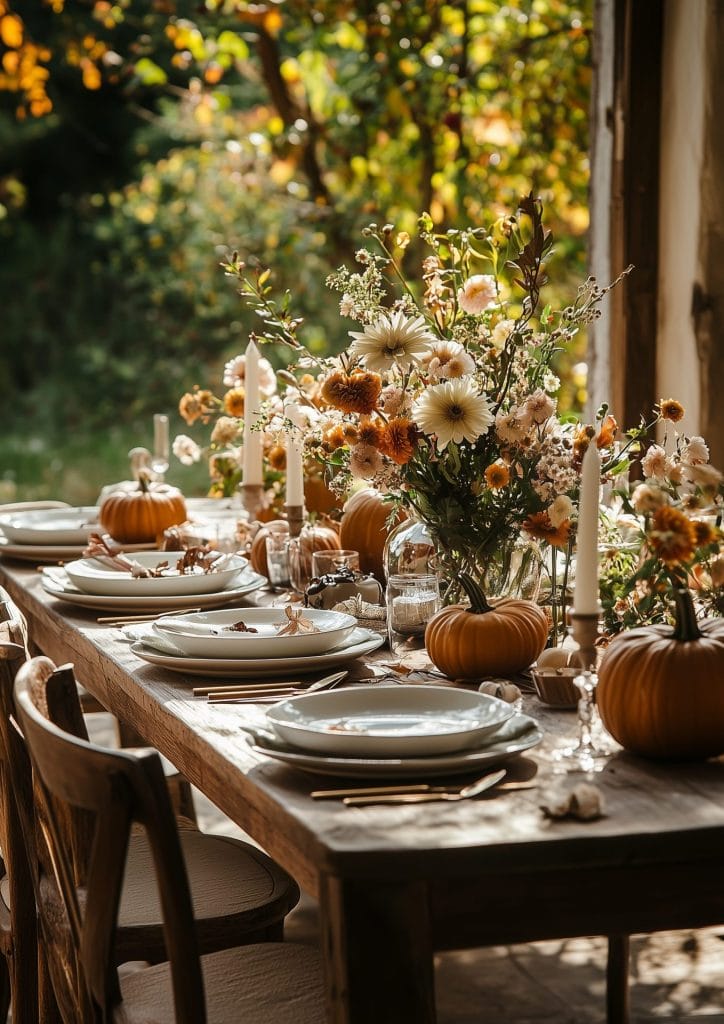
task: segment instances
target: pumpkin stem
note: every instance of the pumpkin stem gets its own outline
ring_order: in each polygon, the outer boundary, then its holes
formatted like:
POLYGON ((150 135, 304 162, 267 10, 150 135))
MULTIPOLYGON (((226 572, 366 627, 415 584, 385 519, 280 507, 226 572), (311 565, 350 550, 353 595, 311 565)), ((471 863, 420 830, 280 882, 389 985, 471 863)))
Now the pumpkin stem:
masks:
POLYGON ((149 492, 151 479, 148 469, 142 468, 138 472, 138 479, 139 491, 144 494, 149 492))
POLYGON ((493 606, 489 604, 481 587, 468 573, 460 573, 458 577, 460 583, 470 601, 470 611, 476 614, 481 614, 493 610, 493 606))
POLYGON ((673 639, 683 642, 699 639, 702 635, 698 625, 692 597, 687 588, 677 588, 673 591, 676 608, 676 613, 673 639))

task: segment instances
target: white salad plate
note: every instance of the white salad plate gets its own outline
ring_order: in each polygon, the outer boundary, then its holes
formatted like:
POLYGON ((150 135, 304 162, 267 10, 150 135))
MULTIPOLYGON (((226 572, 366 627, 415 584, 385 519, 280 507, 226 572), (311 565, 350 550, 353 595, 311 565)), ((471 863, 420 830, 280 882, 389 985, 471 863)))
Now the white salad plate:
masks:
POLYGON ((11 545, 52 545, 56 547, 84 546, 92 533, 100 530, 97 507, 78 507, 23 511, 0 515, 0 529, 11 545))
POLYGON ((211 658, 282 658, 317 655, 342 644, 357 626, 354 616, 327 610, 309 609, 294 605, 293 614, 300 614, 314 626, 314 631, 280 634, 280 630, 291 624, 284 608, 263 608, 192 613, 154 622, 154 631, 169 639, 184 653, 192 657, 211 658), (230 628, 242 622, 248 631, 235 630, 230 628))
POLYGON ((267 584, 267 578, 246 567, 238 574, 230 585, 218 591, 201 594, 178 594, 163 596, 119 596, 90 594, 80 590, 74 586, 62 568, 45 569, 42 576, 42 586, 51 596, 79 607, 116 612, 138 613, 153 612, 161 613, 190 607, 211 607, 226 604, 259 589, 267 584))
POLYGON ((535 720, 525 715, 515 715, 477 746, 466 750, 430 756, 412 756, 379 758, 339 757, 303 752, 254 732, 253 727, 249 727, 249 742, 255 752, 293 767, 318 775, 346 778, 380 779, 405 778, 421 779, 473 773, 509 760, 533 748, 541 742, 543 734, 535 720))
MULTIPOLYGON (((164 638, 151 636, 146 640, 133 643, 130 650, 146 662, 186 675, 250 680, 280 676, 288 674, 304 675, 346 664, 379 648, 385 642, 383 637, 366 629, 356 628, 343 644, 323 653, 311 656, 239 659, 195 658, 184 655, 180 652, 173 654, 171 641, 164 638), (163 649, 153 646, 158 640, 162 641, 163 649)), ((245 608, 241 614, 246 614, 245 608)))
POLYGON ((192 571, 181 573, 176 569, 177 562, 185 556, 183 551, 163 551, 155 550, 126 556, 146 569, 154 570, 163 563, 167 563, 167 569, 163 570, 163 575, 155 577, 135 577, 129 572, 114 568, 101 558, 88 557, 66 564, 65 570, 72 583, 80 590, 95 595, 121 597, 142 597, 188 595, 192 596, 219 591, 228 586, 248 564, 247 559, 239 555, 221 555, 218 559, 219 569, 206 572, 199 567, 193 567, 192 571))
POLYGON ((502 700, 474 691, 434 685, 392 685, 373 688, 361 686, 291 698, 268 710, 267 718, 275 733, 291 746, 308 752, 346 756, 376 757, 395 756, 426 756, 460 750, 480 744, 484 737, 497 729, 514 714, 512 706, 502 700))

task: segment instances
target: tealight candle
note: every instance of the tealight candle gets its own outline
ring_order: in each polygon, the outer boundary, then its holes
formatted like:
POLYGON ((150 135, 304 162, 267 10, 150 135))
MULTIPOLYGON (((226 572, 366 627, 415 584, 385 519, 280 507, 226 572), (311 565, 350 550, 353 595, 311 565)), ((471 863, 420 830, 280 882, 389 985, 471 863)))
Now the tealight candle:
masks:
POLYGON ((262 431, 251 429, 259 418, 260 396, 259 369, 259 351, 254 341, 249 341, 245 355, 244 388, 244 417, 242 462, 243 482, 244 486, 259 486, 263 484, 262 463, 262 431))
POLYGON ((598 566, 598 520, 600 477, 600 457, 595 442, 591 442, 583 458, 579 507, 575 586, 574 590, 573 613, 580 615, 597 615, 599 610, 598 566))

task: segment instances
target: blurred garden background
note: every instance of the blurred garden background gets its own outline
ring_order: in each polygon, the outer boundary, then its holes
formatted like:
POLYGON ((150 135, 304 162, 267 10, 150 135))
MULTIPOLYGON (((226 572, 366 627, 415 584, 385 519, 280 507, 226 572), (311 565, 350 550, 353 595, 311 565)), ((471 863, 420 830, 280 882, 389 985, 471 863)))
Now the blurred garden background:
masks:
MULTIPOLYGON (((0 501, 53 497, 79 504, 93 503, 103 483, 128 477, 128 449, 152 443, 152 413, 169 412, 172 432, 188 429, 177 415, 178 398, 195 384, 219 390, 224 362, 243 351, 254 319, 219 266, 231 251, 271 267, 275 291, 290 290, 294 311, 305 319, 306 341, 321 351, 342 349, 352 324, 339 316, 339 296, 323 286, 328 272, 353 262, 363 226, 374 220, 414 233, 417 216, 427 210, 440 228, 490 225, 531 189, 542 196, 557 245, 550 276, 561 294, 585 277, 593 0, 359 0, 289 0, 261 3, 219 0, 0 0, 0 379, 5 409, 0 436, 0 501)), ((585 338, 561 366, 563 407, 579 409, 585 398, 585 338)), ((174 461, 166 479, 200 495, 209 484, 202 466, 186 468, 174 461)), ((279 367, 283 353, 264 352, 279 367)), ((404 258, 415 263, 414 244, 404 258)))

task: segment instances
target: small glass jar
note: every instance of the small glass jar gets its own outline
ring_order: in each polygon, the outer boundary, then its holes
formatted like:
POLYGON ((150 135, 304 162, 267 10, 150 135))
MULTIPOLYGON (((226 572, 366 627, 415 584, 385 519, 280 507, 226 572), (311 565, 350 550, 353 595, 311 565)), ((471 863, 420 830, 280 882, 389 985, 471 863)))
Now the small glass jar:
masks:
POLYGON ((272 590, 280 590, 285 589, 289 586, 290 578, 290 570, 287 546, 289 541, 289 527, 285 522, 268 524, 268 532, 265 540, 267 561, 268 578, 272 590))
POLYGON ((386 595, 388 640, 390 649, 394 654, 401 657, 423 647, 425 630, 430 618, 441 608, 441 602, 438 577, 430 573, 412 573, 408 574, 394 574, 389 577, 387 584, 386 595))

